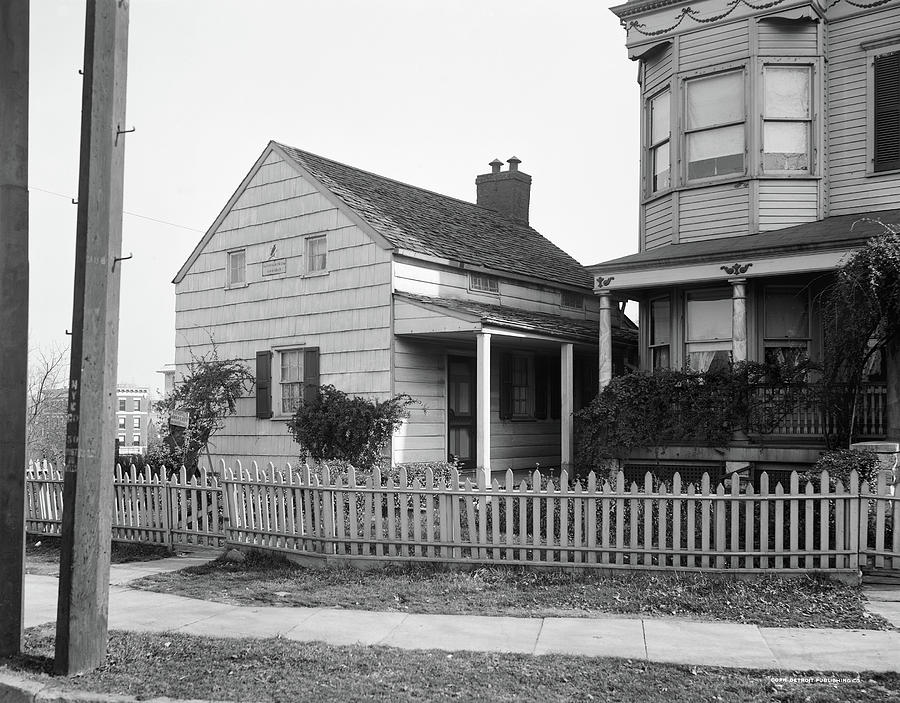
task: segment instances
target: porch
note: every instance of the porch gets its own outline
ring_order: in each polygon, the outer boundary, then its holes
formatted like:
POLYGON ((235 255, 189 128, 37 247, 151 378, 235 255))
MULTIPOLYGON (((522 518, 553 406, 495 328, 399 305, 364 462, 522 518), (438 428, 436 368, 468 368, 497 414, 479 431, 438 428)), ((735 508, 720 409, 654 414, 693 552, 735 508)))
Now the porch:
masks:
MULTIPOLYGON (((574 413, 593 398, 597 387, 597 321, 584 313, 570 317, 479 302, 396 293, 394 297, 394 393, 407 393, 423 402, 394 439, 394 463, 457 460, 463 469, 475 470, 478 486, 489 486, 494 473, 503 476, 506 469, 570 468, 574 455, 574 413)), ((632 331, 632 348, 636 348, 636 332, 632 331)))

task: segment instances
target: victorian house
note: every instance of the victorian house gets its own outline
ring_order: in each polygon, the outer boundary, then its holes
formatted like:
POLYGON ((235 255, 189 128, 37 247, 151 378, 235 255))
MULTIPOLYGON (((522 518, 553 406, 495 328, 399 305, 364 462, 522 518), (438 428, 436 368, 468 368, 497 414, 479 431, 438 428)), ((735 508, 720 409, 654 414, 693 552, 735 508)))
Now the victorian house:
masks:
MULTIPOLYGON (((815 297, 841 262, 868 238, 900 224, 900 70, 900 2, 833 0, 828 2, 780 0, 757 5, 741 0, 702 0, 689 4, 676 0, 637 0, 612 8, 626 30, 628 56, 638 64, 642 123, 639 242, 636 254, 590 266, 602 309, 615 309, 615 301, 634 300, 640 305, 640 362, 643 369, 674 368, 711 369, 730 360, 822 359, 823 333, 815 297)), ((632 456, 632 465, 658 461, 679 469, 787 468, 816 460, 822 449, 822 415, 807 407, 786 418, 773 434, 720 448, 673 446, 649 448, 632 456)), ((883 438, 886 392, 882 368, 872 367, 855 434, 861 438, 883 438)), ((601 383, 612 376, 606 317, 601 317, 601 383)))

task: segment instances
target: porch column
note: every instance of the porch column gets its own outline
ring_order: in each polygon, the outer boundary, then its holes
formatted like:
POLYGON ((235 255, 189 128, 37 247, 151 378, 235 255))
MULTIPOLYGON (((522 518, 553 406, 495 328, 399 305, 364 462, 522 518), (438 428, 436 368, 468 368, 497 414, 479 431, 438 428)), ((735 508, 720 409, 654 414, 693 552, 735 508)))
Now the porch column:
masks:
POLYGON ((478 486, 483 488, 489 485, 491 480, 490 455, 490 371, 491 367, 490 348, 491 335, 480 331, 476 336, 477 362, 476 387, 476 466, 478 486))
POLYGON ((598 292, 600 306, 599 319, 599 385, 600 391, 611 382, 613 372, 612 333, 612 305, 611 292, 607 289, 598 292))
POLYGON ((568 471, 573 463, 574 453, 574 427, 573 414, 574 406, 573 402, 574 384, 574 346, 570 343, 561 344, 561 361, 560 365, 561 373, 561 468, 568 471))
POLYGON ((728 280, 732 287, 732 359, 736 362, 747 361, 748 357, 747 348, 747 327, 746 304, 746 278, 735 278, 728 280))

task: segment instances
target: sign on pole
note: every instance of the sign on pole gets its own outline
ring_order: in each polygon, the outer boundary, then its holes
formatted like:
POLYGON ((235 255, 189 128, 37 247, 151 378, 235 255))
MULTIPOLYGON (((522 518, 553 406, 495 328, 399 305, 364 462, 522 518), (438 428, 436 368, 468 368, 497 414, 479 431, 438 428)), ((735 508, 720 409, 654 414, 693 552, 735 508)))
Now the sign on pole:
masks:
POLYGON ((175 427, 188 428, 190 417, 188 411, 182 411, 176 410, 171 412, 169 419, 169 425, 175 427))

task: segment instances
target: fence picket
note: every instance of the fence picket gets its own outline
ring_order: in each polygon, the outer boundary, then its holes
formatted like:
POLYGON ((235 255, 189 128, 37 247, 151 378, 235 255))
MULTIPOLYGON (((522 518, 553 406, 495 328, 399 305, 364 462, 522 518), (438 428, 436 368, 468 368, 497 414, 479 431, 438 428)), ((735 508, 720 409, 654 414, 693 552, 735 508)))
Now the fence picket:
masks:
POLYGON ((527 539, 527 508, 528 504, 527 493, 527 481, 523 478, 519 485, 518 492, 519 494, 517 498, 519 517, 519 537, 518 541, 519 547, 518 554, 518 560, 524 562, 528 560, 527 539))
MULTIPOLYGON (((709 554, 710 548, 710 501, 704 498, 701 502, 701 548, 702 552, 701 561, 702 568, 708 568, 710 564, 709 554)), ((701 482, 701 495, 706 496, 710 495, 710 481, 709 474, 704 472, 701 482)))
POLYGON ((624 562, 624 556, 623 552, 624 542, 624 513, 625 501, 623 496, 625 492, 624 481, 624 475, 621 471, 617 473, 615 494, 619 497, 616 498, 616 509, 615 528, 616 542, 615 546, 616 552, 616 564, 621 566, 624 562))
POLYGON ((678 568, 682 566, 682 558, 680 555, 682 548, 681 535, 682 488, 680 475, 677 471, 673 476, 672 491, 672 550, 673 554, 672 559, 672 566, 678 568))
POLYGON ((725 563, 726 539, 726 532, 725 503, 723 499, 725 495, 724 485, 721 482, 717 484, 716 493, 718 500, 715 501, 715 548, 717 555, 715 560, 716 568, 720 569, 724 568, 725 563))
POLYGON ((637 483, 633 481, 631 484, 630 495, 628 504, 630 513, 629 518, 629 544, 630 550, 628 555, 629 559, 628 563, 632 566, 639 564, 638 549, 638 540, 639 530, 638 525, 639 521, 640 501, 637 496, 639 495, 639 489, 637 483))
POLYGON ((797 553, 799 550, 799 501, 797 498, 800 492, 799 485, 799 477, 796 471, 792 471, 790 478, 790 494, 792 498, 790 501, 790 519, 789 523, 790 535, 789 547, 791 554, 789 562, 791 570, 798 568, 799 559, 797 553))
POLYGON ((575 496, 573 500, 574 506, 574 526, 573 547, 575 547, 573 554, 574 563, 582 563, 583 534, 582 530, 583 526, 583 507, 582 488, 580 480, 577 480, 574 487, 575 496))
POLYGON ((784 494, 784 490, 781 482, 777 482, 775 489, 775 552, 776 556, 775 561, 775 566, 776 570, 781 570, 784 566, 784 501, 782 498, 784 494))
MULTIPOLYGON (((652 561, 651 553, 653 545, 653 499, 648 497, 643 502, 643 545, 644 552, 642 562, 645 565, 650 565, 652 561)), ((653 492, 653 478, 650 472, 645 472, 644 483, 644 494, 649 497, 653 492)))
POLYGON ((850 474, 849 486, 848 486, 850 497, 847 501, 848 506, 846 532, 849 538, 849 544, 847 545, 849 550, 849 569, 858 570, 860 566, 860 545, 859 536, 860 532, 859 528, 860 522, 860 493, 859 478, 857 473, 854 469, 850 474))
POLYGON ((424 486, 425 496, 424 494, 425 536, 425 540, 427 544, 427 554, 431 557, 435 557, 435 550, 434 543, 438 541, 438 527, 435 523, 434 518, 434 497, 432 491, 435 491, 435 484, 434 473, 432 469, 428 467, 425 474, 424 486))
POLYGON ((510 562, 513 558, 513 552, 512 548, 514 535, 514 530, 513 499, 510 492, 514 489, 514 481, 512 469, 507 469, 505 477, 504 488, 505 526, 505 542, 506 546, 505 555, 505 559, 510 562))
POLYGON ((759 561, 759 566, 762 570, 770 568, 769 553, 769 481, 768 472, 763 472, 760 476, 760 515, 759 538, 759 547, 761 554, 759 561))
POLYGON ((876 509, 875 532, 875 567, 879 569, 883 569, 885 565, 885 559, 883 555, 885 548, 885 513, 887 501, 881 497, 887 495, 886 480, 886 476, 884 472, 878 472, 875 487, 875 501, 876 509))
POLYGON ((739 565, 739 558, 736 553, 740 551, 739 543, 741 534, 739 513, 740 505, 738 498, 740 494, 740 478, 737 472, 732 472, 731 477, 730 486, 732 499, 730 513, 730 549, 731 553, 730 562, 730 568, 737 569, 739 565))
MULTIPOLYGON (((588 476, 587 489, 588 495, 587 508, 587 538, 588 556, 587 561, 592 564, 597 563, 597 513, 598 501, 596 497, 598 492, 596 472, 591 471, 588 476)), ((603 531, 601 537, 602 552, 600 560, 604 563, 608 563, 609 534, 608 527, 609 512, 608 507, 608 500, 604 499, 602 503, 601 527, 603 531)))
POLYGON ((569 562, 568 537, 569 528, 568 511, 569 500, 568 495, 568 474, 566 470, 562 470, 560 478, 559 499, 559 519, 558 523, 559 535, 559 562, 564 563, 569 562))
POLYGON ((427 497, 421 485, 419 478, 415 477, 412 482, 411 487, 413 492, 411 496, 411 504, 410 517, 412 524, 412 539, 414 543, 414 548, 407 553, 411 556, 420 557, 423 555, 422 537, 422 515, 421 500, 427 497))
MULTIPOLYGON (((755 512, 754 489, 752 483, 748 483, 745 494, 749 499, 744 502, 744 507, 743 511, 744 519, 744 550, 749 553, 756 551, 754 542, 756 533, 755 518, 755 512)), ((755 557, 750 553, 744 559, 744 568, 749 570, 754 568, 755 557)))

